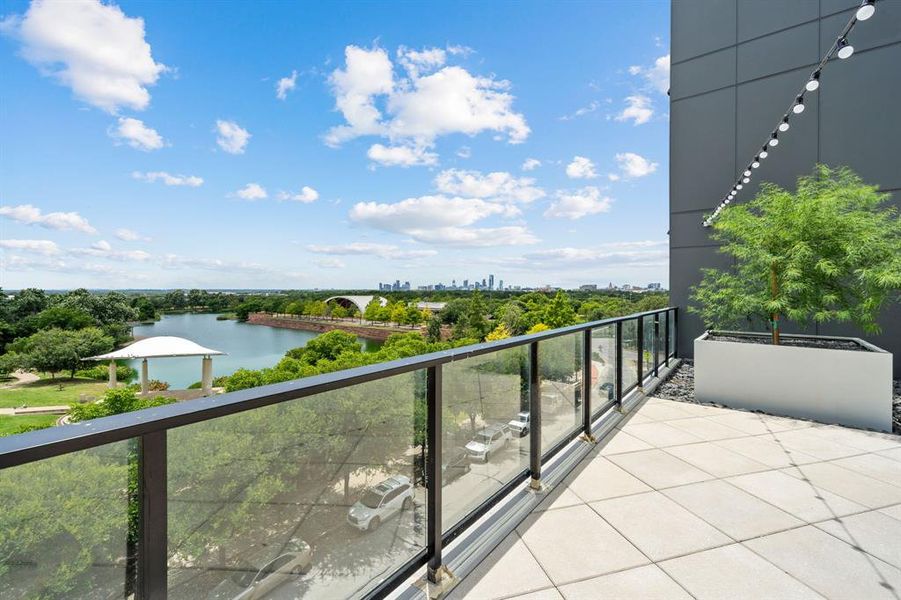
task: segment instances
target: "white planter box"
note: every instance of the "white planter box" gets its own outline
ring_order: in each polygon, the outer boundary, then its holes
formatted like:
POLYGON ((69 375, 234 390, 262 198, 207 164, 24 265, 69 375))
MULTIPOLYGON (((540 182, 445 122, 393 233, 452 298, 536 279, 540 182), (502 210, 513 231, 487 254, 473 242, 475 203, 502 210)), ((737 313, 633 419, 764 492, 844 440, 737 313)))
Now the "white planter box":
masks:
MULTIPOLYGON (((709 340, 709 331, 694 340, 695 399, 700 402, 715 402, 731 407, 762 411, 770 414, 804 418, 816 421, 884 431, 892 430, 892 354, 856 338, 822 338, 857 342, 869 351, 840 350, 709 340)), ((719 332, 725 335, 758 335, 736 332, 719 332)), ((816 336, 782 336, 787 337, 816 337, 816 336)))

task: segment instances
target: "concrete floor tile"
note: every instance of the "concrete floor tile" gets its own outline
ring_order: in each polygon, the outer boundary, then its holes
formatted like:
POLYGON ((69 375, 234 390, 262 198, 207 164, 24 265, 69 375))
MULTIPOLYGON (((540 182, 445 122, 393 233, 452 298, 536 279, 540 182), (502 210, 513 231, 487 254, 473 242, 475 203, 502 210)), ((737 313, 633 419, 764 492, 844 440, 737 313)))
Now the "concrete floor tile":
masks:
POLYGON ((705 417, 691 417, 693 418, 683 419, 666 423, 668 425, 689 433, 705 441, 709 441, 734 438, 747 436, 746 433, 711 420, 705 417))
POLYGON ((771 469, 770 467, 727 449, 709 442, 669 447, 664 450, 668 453, 672 454, 698 468, 717 477, 725 477, 771 469))
POLYGON ((514 532, 507 536, 500 545, 452 590, 449 599, 457 600, 465 598, 488 600, 508 597, 512 595, 521 594, 549 587, 552 583, 518 535, 514 532))
POLYGON ((566 484, 561 482, 552 489, 546 493, 546 497, 542 501, 533 511, 538 511, 549 510, 582 504, 583 500, 573 493, 566 484))
POLYGON ((589 504, 600 515, 652 560, 657 561, 730 543, 731 539, 659 492, 651 492, 643 494, 601 501, 589 504))
POLYGON ((699 600, 755 600, 761 598, 777 598, 781 600, 801 600, 822 598, 822 596, 740 544, 734 544, 662 562, 659 566, 699 600))
POLYGON ((831 463, 824 462, 788 468, 782 471, 792 476, 798 477, 807 481, 818 488, 826 490, 870 508, 876 508, 894 505, 901 502, 901 487, 894 486, 831 463))
POLYGON ((713 442, 717 445, 762 463, 772 468, 780 468, 813 462, 819 462, 817 458, 781 445, 772 440, 765 439, 761 437, 746 437, 713 442))
POLYGON ((616 429, 608 439, 599 443, 598 448, 593 451, 603 455, 609 455, 642 450, 651 449, 651 445, 634 437, 623 431, 616 429))
POLYGON ((853 547, 813 526, 808 526, 744 542, 743 544, 781 569, 828 598, 839 599, 876 599, 883 598, 896 600, 901 589, 901 571, 888 564, 853 547))
POLYGON ((654 565, 644 566, 562 586, 560 590, 566 600, 617 600, 630 599, 653 600, 690 600, 691 596, 658 567, 654 565))
POLYGON ((897 461, 901 462, 901 448, 876 452, 881 456, 897 461))
POLYGON ((675 402, 668 403, 647 403, 641 406, 638 410, 638 414, 654 421, 663 421, 693 417, 692 413, 682 407, 683 403, 675 402))
POLYGON ((783 428, 767 423, 760 414, 741 411, 729 411, 723 414, 714 415, 707 417, 713 421, 744 432, 750 435, 759 435, 769 433, 773 433, 784 430, 783 428))
POLYGON ((815 425, 808 430, 808 434, 821 436, 825 439, 867 452, 873 452, 901 447, 901 435, 868 431, 846 427, 831 425, 815 425))
POLYGON ((863 453, 862 451, 836 442, 820 434, 814 433, 807 429, 801 429, 764 435, 759 437, 770 440, 784 447, 805 453, 821 460, 832 460, 863 453))
POLYGON ((664 494, 691 512, 736 540, 744 540, 801 526, 804 522, 750 494, 724 481, 715 480, 667 489, 664 494))
MULTIPOLYGON (((507 600, 564 600, 564 598, 557 589, 552 587, 546 589, 510 598, 507 600)), ((474 598, 473 600, 478 600, 474 598)))
POLYGON ((866 507, 822 489, 817 488, 810 483, 779 471, 770 471, 733 477, 725 480, 755 496, 806 522, 814 522, 858 512, 864 512, 866 507))
POLYGON ((713 476, 662 450, 655 449, 643 451, 616 455, 607 458, 653 488, 658 489, 713 479, 713 476))
POLYGON ((645 423, 634 425, 630 424, 621 430, 657 448, 675 445, 692 443, 703 441, 701 438, 663 422, 656 422, 652 423, 645 423))
POLYGON ((901 521, 901 504, 893 506, 880 509, 878 510, 883 513, 901 521))
POLYGON ((901 521, 878 511, 871 511, 865 513, 824 521, 814 525, 820 529, 896 567, 901 569, 901 521))
POLYGON ((629 473, 602 456, 596 456, 580 464, 573 473, 565 479, 567 487, 583 501, 588 502, 643 492, 651 491, 650 487, 629 473))
POLYGON ((831 462, 842 467, 881 481, 897 486, 901 487, 901 461, 895 461, 879 454, 872 453, 863 455, 839 459, 831 462))
POLYGON ((525 543, 555 585, 566 583, 633 567, 648 563, 648 559, 586 504, 561 509, 534 513, 525 519, 517 529, 525 543))

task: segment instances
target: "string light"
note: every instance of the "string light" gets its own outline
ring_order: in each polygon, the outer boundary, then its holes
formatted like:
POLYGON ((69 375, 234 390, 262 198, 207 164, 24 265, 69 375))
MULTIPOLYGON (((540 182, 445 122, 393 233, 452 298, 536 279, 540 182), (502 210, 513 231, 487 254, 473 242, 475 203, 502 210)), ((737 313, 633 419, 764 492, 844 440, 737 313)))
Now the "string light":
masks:
POLYGON ((750 164, 727 195, 703 222, 704 227, 709 227, 722 210, 737 196, 739 191, 743 189, 743 185, 750 183, 751 169, 756 169, 760 167, 761 161, 767 158, 769 154, 769 148, 775 148, 779 143, 779 132, 786 132, 790 129, 789 118, 790 114, 801 114, 805 111, 804 93, 818 90, 820 86, 820 79, 822 70, 835 55, 842 60, 850 58, 855 51, 848 39, 849 34, 858 21, 864 21, 870 19, 875 13, 875 0, 863 0, 854 14, 839 34, 836 40, 822 58, 807 80, 787 112, 783 116, 776 129, 771 132, 770 137, 755 156, 750 164))

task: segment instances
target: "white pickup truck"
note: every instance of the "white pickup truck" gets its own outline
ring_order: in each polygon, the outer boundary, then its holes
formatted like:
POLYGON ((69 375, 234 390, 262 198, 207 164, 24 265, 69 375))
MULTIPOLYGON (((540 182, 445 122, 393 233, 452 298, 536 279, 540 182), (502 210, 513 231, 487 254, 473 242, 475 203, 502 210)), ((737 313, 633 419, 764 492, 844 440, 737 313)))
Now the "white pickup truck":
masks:
POLYGON ((512 433, 516 437, 524 437, 529 434, 530 428, 530 412, 526 411, 523 411, 518 413, 515 419, 509 421, 508 425, 512 433))
POLYGON ((507 442, 512 439, 512 434, 508 425, 504 424, 497 424, 488 426, 476 433, 474 437, 466 446, 466 450, 471 458, 485 462, 487 462, 492 454, 504 448, 507 442))

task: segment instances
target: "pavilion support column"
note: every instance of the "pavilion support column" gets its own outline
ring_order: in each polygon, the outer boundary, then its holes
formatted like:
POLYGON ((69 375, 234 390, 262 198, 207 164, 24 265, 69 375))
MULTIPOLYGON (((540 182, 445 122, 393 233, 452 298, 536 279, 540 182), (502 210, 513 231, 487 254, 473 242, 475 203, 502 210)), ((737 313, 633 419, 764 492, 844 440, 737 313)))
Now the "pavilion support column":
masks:
POLYGON ((204 396, 210 395, 212 390, 212 358, 209 356, 204 356, 202 360, 202 392, 204 396))
POLYGON ((147 395, 149 391, 148 363, 148 361, 145 357, 142 362, 141 371, 141 391, 142 395, 147 395))
POLYGON ((113 390, 117 385, 117 364, 115 360, 111 360, 109 364, 109 378, 108 387, 113 390))

